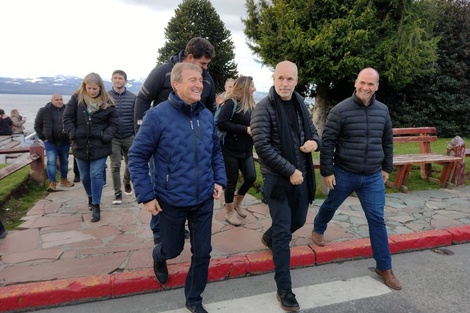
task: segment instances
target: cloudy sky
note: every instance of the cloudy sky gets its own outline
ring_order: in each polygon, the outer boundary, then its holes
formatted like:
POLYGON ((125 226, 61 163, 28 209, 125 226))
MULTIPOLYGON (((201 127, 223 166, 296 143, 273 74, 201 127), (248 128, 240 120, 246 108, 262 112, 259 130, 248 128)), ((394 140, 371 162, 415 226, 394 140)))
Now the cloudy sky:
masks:
MULTIPOLYGON (((119 68, 127 72, 129 78, 137 79, 146 77, 155 64, 158 50, 165 43, 164 30, 177 7, 183 0, 82 0, 78 1, 60 0, 1 0, 0 5, 0 28, 2 32, 0 55, 0 77, 33 78, 43 76, 68 75, 82 77, 91 72, 98 72, 104 79, 109 79, 112 71, 119 68)), ((240 74, 253 76, 258 90, 267 90, 272 84, 271 71, 257 63, 247 45, 243 31, 244 26, 239 18, 246 17, 245 0, 211 0, 212 4, 231 33, 235 48, 235 59, 240 74)))

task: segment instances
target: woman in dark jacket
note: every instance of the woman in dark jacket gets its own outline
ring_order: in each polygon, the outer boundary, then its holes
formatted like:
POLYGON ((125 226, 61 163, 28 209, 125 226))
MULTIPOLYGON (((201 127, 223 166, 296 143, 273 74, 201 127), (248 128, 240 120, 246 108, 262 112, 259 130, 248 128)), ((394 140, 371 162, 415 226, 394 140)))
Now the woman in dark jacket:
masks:
POLYGON ((227 93, 225 100, 221 109, 217 126, 219 130, 227 132, 222 148, 227 178, 227 185, 224 196, 225 197, 226 221, 230 224, 237 226, 242 225, 235 212, 242 218, 247 217, 247 213, 242 205, 242 201, 245 195, 256 180, 256 174, 253 156, 253 141, 251 137, 251 132, 250 123, 251 113, 255 106, 255 102, 253 98, 253 94, 256 90, 252 77, 244 76, 240 76, 235 82, 231 91, 227 93), (243 181, 235 195, 239 171, 242 173, 243 181), (237 106, 235 112, 233 111, 236 104, 237 106))
POLYGON ((118 114, 115 108, 114 99, 107 94, 103 81, 99 75, 95 73, 90 73, 84 79, 80 87, 72 96, 70 100, 67 104, 63 116, 64 130, 68 135, 72 143, 73 154, 77 161, 82 182, 89 199, 89 209, 93 211, 91 221, 96 222, 100 220, 100 204, 104 182, 103 172, 107 157, 112 151, 112 140, 119 127, 119 121, 118 114))
POLYGON ((11 135, 12 133, 12 127, 13 123, 11 119, 8 115, 6 115, 4 110, 2 109, 0 109, 0 135, 11 135))

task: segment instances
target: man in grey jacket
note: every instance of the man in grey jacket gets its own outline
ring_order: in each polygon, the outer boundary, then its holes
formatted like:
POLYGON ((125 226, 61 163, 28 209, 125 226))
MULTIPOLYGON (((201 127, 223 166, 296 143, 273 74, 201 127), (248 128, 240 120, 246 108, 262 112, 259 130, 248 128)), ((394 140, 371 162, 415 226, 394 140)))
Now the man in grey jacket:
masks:
POLYGON ((327 119, 322 138, 323 144, 320 155, 320 170, 323 180, 330 191, 327 198, 321 206, 315 218, 312 239, 317 246, 325 246, 324 235, 328 223, 333 217, 336 210, 352 192, 356 192, 366 216, 369 227, 369 233, 373 255, 376 262, 375 272, 384 279, 384 284, 399 291, 402 287, 392 270, 391 254, 389 248, 387 231, 384 219, 385 193, 384 183, 388 180, 389 174, 393 169, 393 133, 391 120, 387 106, 375 99, 375 93, 378 89, 379 83, 379 74, 374 68, 365 68, 359 73, 355 82, 355 91, 351 97, 344 100, 331 109, 327 119))

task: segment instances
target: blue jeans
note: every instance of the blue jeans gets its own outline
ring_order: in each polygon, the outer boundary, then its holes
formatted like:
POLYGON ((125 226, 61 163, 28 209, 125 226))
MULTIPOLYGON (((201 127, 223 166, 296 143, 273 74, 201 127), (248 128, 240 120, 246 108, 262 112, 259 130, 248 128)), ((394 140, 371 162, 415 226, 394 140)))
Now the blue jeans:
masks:
POLYGON ((321 206, 314 220, 314 231, 319 234, 323 234, 327 228, 327 224, 333 217, 336 210, 352 192, 356 192, 358 199, 359 199, 367 220, 369 228, 369 234, 373 256, 376 261, 376 267, 381 270, 391 269, 391 254, 389 248, 387 231, 384 219, 385 193, 385 188, 383 179, 380 171, 370 175, 359 175, 348 172, 336 166, 334 172, 336 181, 336 185, 333 190, 330 190, 327 198, 321 206))
POLYGON ((214 200, 211 198, 198 205, 189 207, 175 207, 157 199, 162 209, 160 213, 161 243, 154 248, 153 253, 154 262, 162 262, 177 257, 183 251, 185 242, 185 223, 188 219, 190 233, 191 253, 191 263, 185 283, 185 294, 187 302, 194 306, 202 303, 202 299, 201 295, 206 286, 208 278, 208 269, 212 251, 211 240, 211 231, 214 200))
POLYGON ((292 285, 290 271, 290 243, 293 233, 305 224, 309 204, 308 195, 308 187, 306 182, 292 188, 293 193, 290 202, 288 197, 280 200, 273 199, 270 195, 277 180, 277 175, 263 175, 264 188, 272 221, 271 227, 263 234, 263 238, 272 248, 273 260, 275 267, 275 281, 278 289, 291 289, 292 285))
POLYGON ((47 141, 44 143, 46 152, 47 162, 47 172, 48 178, 50 182, 56 182, 56 177, 57 157, 59 157, 60 166, 59 171, 60 169, 60 178, 67 178, 68 168, 68 160, 70 145, 66 145, 58 146, 47 141))
POLYGON ((79 168, 80 176, 83 185, 88 196, 88 197, 92 197, 92 204, 99 205, 101 201, 102 192, 104 184, 104 178, 103 176, 104 168, 107 157, 102 158, 88 161, 89 160, 83 160, 76 158, 77 164, 79 168))

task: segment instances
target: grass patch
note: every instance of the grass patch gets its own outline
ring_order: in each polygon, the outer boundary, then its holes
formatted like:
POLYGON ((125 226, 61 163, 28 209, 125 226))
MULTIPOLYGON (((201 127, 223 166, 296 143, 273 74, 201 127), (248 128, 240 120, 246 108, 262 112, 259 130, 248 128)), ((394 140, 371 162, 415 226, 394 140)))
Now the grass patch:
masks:
MULTIPOLYGON (((47 187, 41 187, 29 179, 30 166, 26 166, 18 171, 2 179, 1 182, 2 187, 0 190, 0 218, 7 230, 12 230, 22 223, 21 218, 25 216, 29 209, 33 207, 37 201, 43 198, 47 195, 47 187)), ((0 164, 0 168, 6 167, 8 165, 0 164)))
MULTIPOLYGON (((417 165, 413 165, 409 178, 407 186, 409 191, 441 189, 441 187, 438 183, 422 179, 420 175, 420 167, 417 165)), ((419 153, 419 143, 414 143, 398 143, 394 144, 394 154, 410 154, 419 153)), ((261 200, 260 188, 262 184, 262 177, 260 170, 259 163, 255 161, 255 165, 257 173, 257 178, 255 183, 249 191, 249 194, 261 200)), ((435 142, 431 143, 431 152, 446 154, 447 145, 451 140, 453 138, 440 138, 435 142)), ((321 176, 318 168, 315 171, 317 187, 315 199, 323 199, 327 197, 320 191, 320 182, 321 176)), ((438 164, 433 164, 432 167, 433 168, 432 175, 433 178, 439 179, 443 166, 438 164)), ((394 188, 386 188, 386 193, 396 193, 400 192, 394 188)), ((470 174, 470 162, 465 162, 465 172, 470 174)), ((396 172, 395 168, 390 175, 389 181, 394 181, 396 172)), ((312 154, 314 160, 319 160, 319 153, 316 152, 312 154)), ((466 185, 470 184, 470 181, 467 174, 466 185)), ((464 141, 469 142, 469 138, 464 138, 464 141)))

